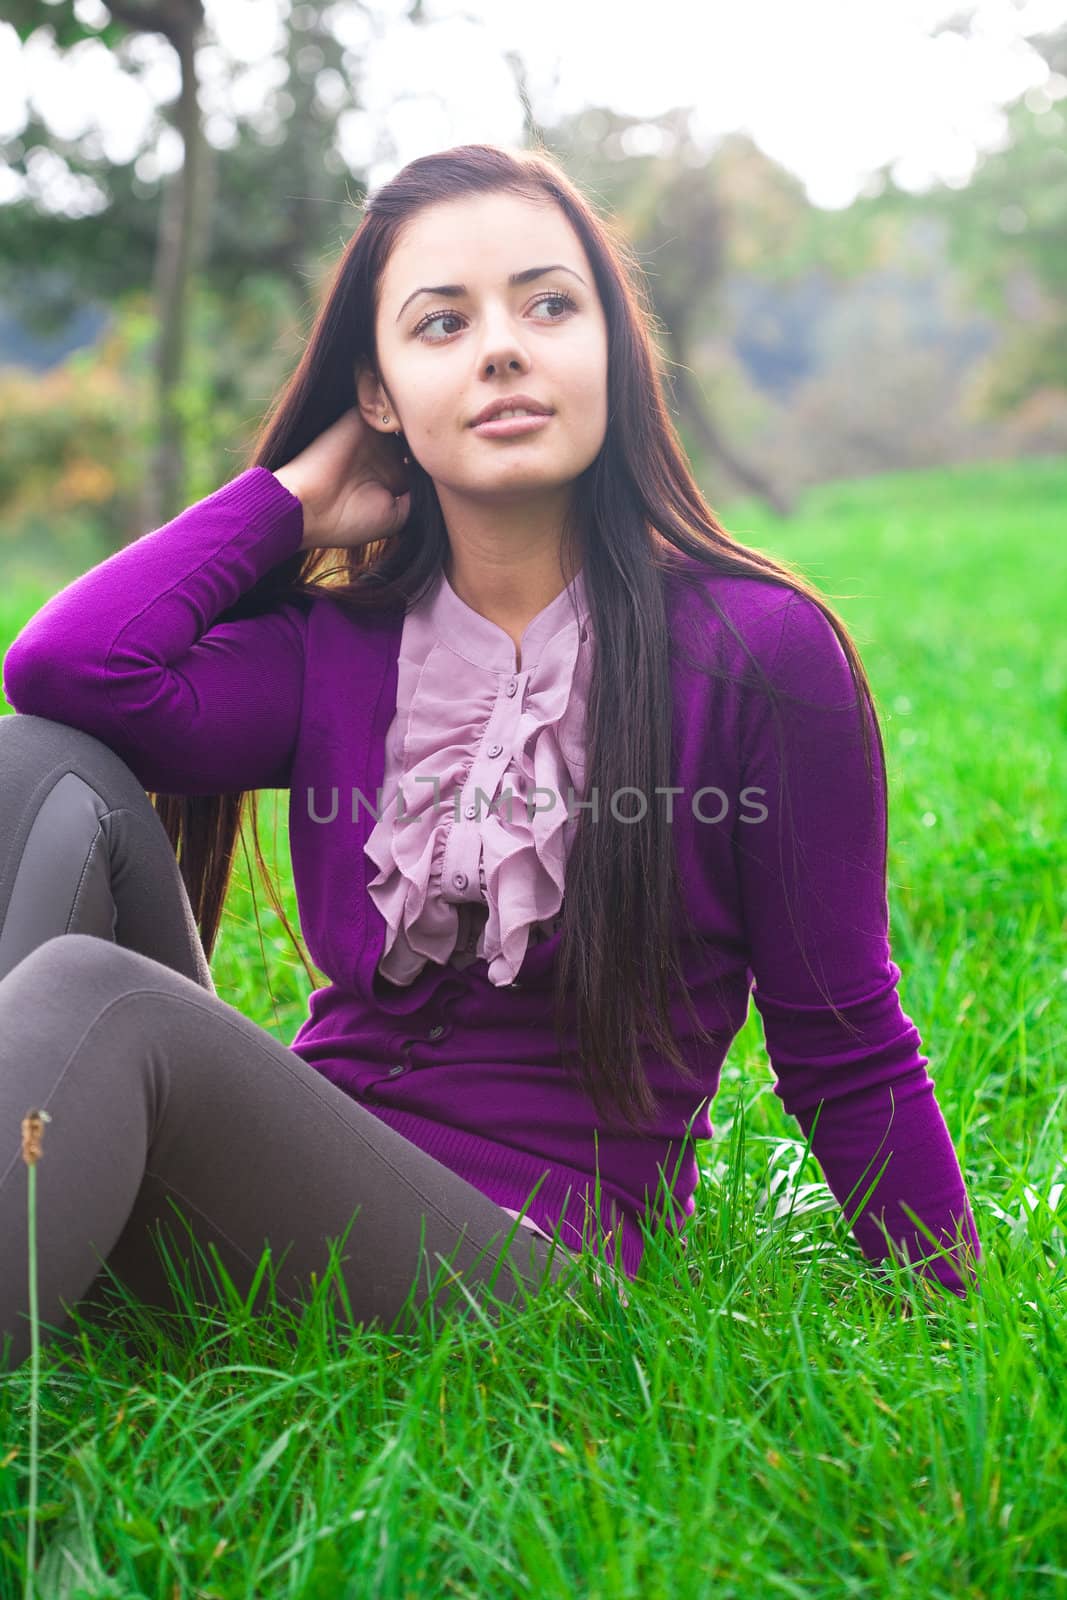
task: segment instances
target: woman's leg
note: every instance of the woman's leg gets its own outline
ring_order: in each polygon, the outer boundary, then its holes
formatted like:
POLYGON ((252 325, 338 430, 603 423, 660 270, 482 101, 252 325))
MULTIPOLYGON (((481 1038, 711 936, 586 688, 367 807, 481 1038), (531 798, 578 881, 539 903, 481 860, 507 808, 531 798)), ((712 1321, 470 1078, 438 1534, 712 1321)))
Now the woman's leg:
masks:
POLYGON ((21 1158, 21 1121, 34 1107, 48 1110, 36 1180, 39 1316, 54 1331, 109 1268, 146 1302, 173 1309, 153 1231, 161 1223, 175 1254, 186 1259, 171 1201, 188 1221, 200 1246, 213 1245, 240 1293, 247 1295, 264 1246, 269 1243, 278 1299, 299 1302, 329 1267, 328 1241, 347 1233, 340 1273, 355 1323, 407 1326, 406 1306, 421 1308, 437 1281, 435 1303, 466 1316, 468 1305, 452 1274, 473 1292, 483 1283, 504 1300, 566 1271, 569 1255, 518 1224, 479 1190, 410 1143, 214 993, 172 849, 157 814, 125 764, 97 740, 63 725, 18 715, 0 718, 0 951, 23 951, 0 979, 0 1368, 18 1365, 29 1352, 26 1166, 21 1158), (128 928, 153 947, 154 955, 119 943, 128 928))
POLYGON ((216 992, 178 864, 161 820, 132 772, 110 747, 81 731, 42 717, 12 714, 0 716, 0 979, 25 956, 52 936, 75 932, 90 934, 144 954, 186 975, 212 993, 216 992))

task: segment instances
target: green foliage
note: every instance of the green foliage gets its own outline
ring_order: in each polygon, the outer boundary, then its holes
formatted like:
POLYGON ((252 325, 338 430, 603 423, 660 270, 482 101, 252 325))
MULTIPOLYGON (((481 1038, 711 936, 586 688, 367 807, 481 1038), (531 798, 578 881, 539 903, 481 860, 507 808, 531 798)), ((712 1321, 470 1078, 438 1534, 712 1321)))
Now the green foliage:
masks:
POLYGON ((20 573, 73 573, 112 552, 140 532, 138 506, 144 460, 152 440, 150 350, 155 324, 144 303, 132 300, 118 312, 105 336, 95 345, 75 352, 68 360, 40 376, 9 367, 0 369, 0 406, 5 418, 3 449, 0 453, 0 568, 10 582, 20 573))
POLYGON ((4 21, 14 27, 23 43, 42 28, 51 34, 58 48, 67 49, 90 39, 95 39, 112 48, 119 44, 126 34, 126 28, 109 14, 100 24, 86 22, 80 12, 75 0, 49 0, 45 5, 39 0, 5 0, 4 21))
MULTIPOLYGON (((224 149, 204 143, 201 177, 206 228, 197 253, 198 285, 225 298, 242 294, 249 276, 279 280, 279 290, 305 301, 323 267, 356 224, 364 184, 347 170, 336 148, 337 120, 353 103, 316 92, 322 74, 348 75, 343 49, 324 23, 325 7, 304 5, 287 32, 288 78, 267 93, 254 115, 237 116, 234 140, 224 149), (267 136, 260 126, 275 113, 278 133, 267 136)), ((29 324, 45 332, 87 298, 109 303, 149 291, 154 274, 162 183, 136 175, 138 152, 127 163, 111 163, 91 138, 60 139, 32 113, 26 127, 0 144, 0 160, 21 178, 28 174, 27 157, 41 147, 60 157, 73 175, 91 180, 100 197, 99 208, 77 218, 56 214, 31 197, 0 205, 0 292, 29 324)), ((146 149, 154 145, 161 127, 173 120, 173 107, 161 107, 146 134, 146 149)), ((24 13, 38 20, 71 10, 23 0, 24 13)), ((110 26, 96 36, 113 45, 127 34, 110 26)))
MULTIPOLYGON (((932 219, 940 226, 948 257, 973 303, 993 316, 1003 329, 1003 342, 986 390, 990 414, 1005 415, 1042 387, 1067 390, 1067 100, 1063 96, 1061 76, 1058 102, 1047 91, 1031 92, 1005 109, 1006 135, 1002 148, 982 154, 966 187, 937 186, 920 195, 898 189, 887 171, 879 175, 882 192, 851 207, 843 220, 848 229, 886 234, 896 225, 932 219)), ((1067 42, 1067 27, 1057 37, 1067 42)))
MULTIPOLYGON (((141 493, 155 434, 155 392, 151 361, 156 322, 144 297, 129 295, 117 308, 105 337, 42 375, 0 367, 0 408, 6 420, 0 458, 0 574, 9 582, 34 575, 73 576, 147 530, 140 513, 141 493)), ((187 436, 188 464, 187 504, 204 496, 240 472, 268 400, 298 359, 299 307, 285 281, 263 273, 249 276, 236 294, 224 298, 200 283, 191 298, 190 329, 196 355, 176 393, 187 436)))

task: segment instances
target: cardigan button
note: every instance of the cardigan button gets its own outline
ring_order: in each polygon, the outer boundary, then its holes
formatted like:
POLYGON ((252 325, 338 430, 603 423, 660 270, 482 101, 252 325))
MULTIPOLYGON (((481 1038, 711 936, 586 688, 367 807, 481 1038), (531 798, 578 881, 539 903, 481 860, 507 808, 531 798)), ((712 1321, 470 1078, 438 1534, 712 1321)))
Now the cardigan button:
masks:
POLYGON ((462 872, 456 872, 453 876, 453 883, 455 887, 462 890, 467 886, 468 879, 466 874, 462 872))
POLYGON ((390 1068, 387 1075, 393 1077, 406 1073, 409 1069, 407 1064, 399 1063, 390 1068))
POLYGON ((427 1036, 430 1041, 438 1039, 445 1033, 445 1026, 438 1024, 430 1029, 427 1036))

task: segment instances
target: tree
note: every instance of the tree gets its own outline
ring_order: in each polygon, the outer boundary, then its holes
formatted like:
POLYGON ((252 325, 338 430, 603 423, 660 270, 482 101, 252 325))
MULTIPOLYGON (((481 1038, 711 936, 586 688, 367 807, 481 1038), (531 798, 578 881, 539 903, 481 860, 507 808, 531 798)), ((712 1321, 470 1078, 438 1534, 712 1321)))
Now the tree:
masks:
MULTIPOLYGON (((810 211, 803 189, 744 136, 729 137, 711 154, 697 146, 689 131, 689 112, 683 108, 652 119, 628 118, 599 108, 584 112, 555 132, 555 143, 577 180, 614 213, 645 269, 679 420, 711 467, 719 466, 732 484, 762 499, 783 517, 790 511, 790 495, 780 482, 740 448, 722 419, 723 405, 702 391, 696 367, 698 341, 711 330, 717 332, 724 319, 723 300, 728 272, 791 276, 805 264, 810 211), (639 142, 649 153, 633 153, 639 142)), ((858 258, 852 270, 860 270, 865 261, 858 258)))
POLYGON ((155 452, 146 484, 145 518, 155 527, 180 510, 184 479, 183 419, 176 398, 185 359, 189 282, 198 246, 197 194, 203 139, 197 84, 196 51, 204 20, 202 0, 106 0, 111 19, 101 28, 84 23, 77 14, 75 0, 65 0, 43 7, 34 0, 9 0, 8 15, 23 43, 42 26, 49 28, 62 51, 94 38, 114 49, 131 33, 156 33, 167 39, 178 57, 181 80, 174 121, 182 144, 182 163, 165 187, 157 221, 154 280, 157 333, 154 360, 156 387, 157 425, 155 452))
MULTIPOLYGON (((980 154, 973 176, 963 189, 939 183, 921 195, 899 189, 887 169, 873 176, 870 195, 850 207, 849 228, 862 235, 895 225, 902 218, 933 220, 943 236, 947 258, 957 268, 975 303, 1000 322, 1005 334, 985 371, 984 404, 989 417, 1005 418, 1038 391, 1067 392, 1067 145, 1067 26, 1053 32, 1030 37, 1028 42, 1050 69, 1045 87, 1029 90, 1005 110, 1007 136, 1001 148, 980 154)), ((967 34, 975 19, 972 12, 943 21, 938 31, 967 34)))

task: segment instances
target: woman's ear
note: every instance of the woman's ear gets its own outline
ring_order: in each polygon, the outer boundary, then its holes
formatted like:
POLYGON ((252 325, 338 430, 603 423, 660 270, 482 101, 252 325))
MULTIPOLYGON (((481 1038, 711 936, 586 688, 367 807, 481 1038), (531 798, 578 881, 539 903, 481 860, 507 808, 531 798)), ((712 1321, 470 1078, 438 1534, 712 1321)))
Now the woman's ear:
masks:
POLYGON ((363 419, 379 432, 396 432, 397 420, 392 414, 392 410, 377 375, 368 367, 361 365, 356 368, 355 381, 357 404, 363 419), (383 423, 383 417, 388 417, 388 421, 383 423))

